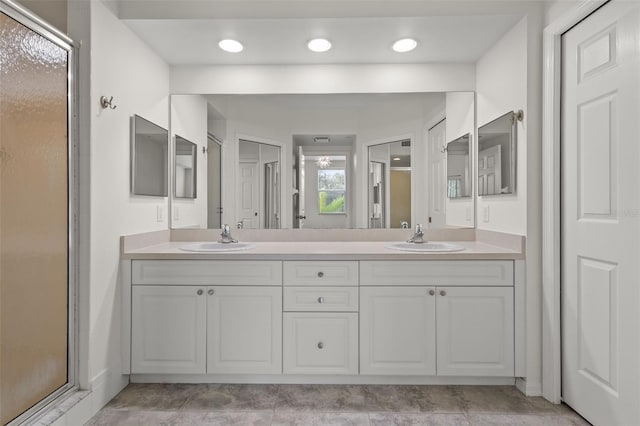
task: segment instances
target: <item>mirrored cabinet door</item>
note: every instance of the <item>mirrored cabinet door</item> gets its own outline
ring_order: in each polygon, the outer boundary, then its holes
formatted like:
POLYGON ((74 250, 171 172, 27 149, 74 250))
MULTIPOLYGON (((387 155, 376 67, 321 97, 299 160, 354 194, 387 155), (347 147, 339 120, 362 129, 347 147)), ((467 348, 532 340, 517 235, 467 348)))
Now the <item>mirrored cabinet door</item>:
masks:
POLYGON ((180 136, 175 135, 174 160, 174 184, 175 192, 174 194, 176 198, 196 198, 197 180, 197 145, 180 136))

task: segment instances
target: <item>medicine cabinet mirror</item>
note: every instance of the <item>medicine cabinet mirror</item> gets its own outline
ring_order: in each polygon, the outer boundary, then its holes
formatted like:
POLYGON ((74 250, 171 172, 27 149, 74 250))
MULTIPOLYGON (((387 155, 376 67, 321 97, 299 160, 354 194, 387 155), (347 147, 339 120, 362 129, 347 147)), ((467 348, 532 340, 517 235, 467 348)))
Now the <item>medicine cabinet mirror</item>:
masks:
POLYGON ((516 190, 516 137, 515 112, 510 112, 478 128, 478 192, 480 196, 490 195, 513 194, 516 190))
POLYGON ((132 118, 131 155, 131 192, 136 195, 159 196, 168 196, 168 131, 161 127, 135 114, 132 118))
POLYGON ((197 194, 197 145, 180 136, 175 135, 174 174, 175 198, 196 198, 197 194))
POLYGON ((471 135, 468 133, 452 141, 447 144, 447 195, 450 199, 470 197, 472 192, 472 185, 471 160, 470 156, 471 148, 471 135))

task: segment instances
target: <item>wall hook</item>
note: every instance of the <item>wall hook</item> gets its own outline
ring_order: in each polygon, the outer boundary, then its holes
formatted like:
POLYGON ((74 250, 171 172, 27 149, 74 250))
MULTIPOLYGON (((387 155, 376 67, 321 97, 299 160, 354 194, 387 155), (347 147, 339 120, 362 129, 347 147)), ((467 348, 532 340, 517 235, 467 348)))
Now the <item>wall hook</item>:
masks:
POLYGON ((440 152, 442 153, 446 153, 447 151, 447 146, 445 145, 443 145, 440 152))
POLYGON ((514 111, 514 120, 522 122, 524 118, 524 114, 523 110, 517 110, 519 111, 514 111))
POLYGON ((207 148, 203 146, 202 149, 203 154, 207 155, 206 154, 208 153, 208 149, 207 148))
POLYGON ((111 109, 115 109, 118 107, 117 106, 112 104, 113 98, 113 96, 111 96, 108 100, 106 96, 101 96, 100 99, 100 104, 103 109, 107 109, 107 108, 111 109))

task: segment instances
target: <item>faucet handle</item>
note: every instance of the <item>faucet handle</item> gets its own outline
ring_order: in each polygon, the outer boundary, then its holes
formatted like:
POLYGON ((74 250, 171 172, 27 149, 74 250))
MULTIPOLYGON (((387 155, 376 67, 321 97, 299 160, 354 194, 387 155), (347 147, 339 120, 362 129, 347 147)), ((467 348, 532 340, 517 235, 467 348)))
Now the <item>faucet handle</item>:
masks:
POLYGON ((421 233, 423 233, 423 225, 421 224, 416 224, 415 228, 415 232, 416 234, 421 233))

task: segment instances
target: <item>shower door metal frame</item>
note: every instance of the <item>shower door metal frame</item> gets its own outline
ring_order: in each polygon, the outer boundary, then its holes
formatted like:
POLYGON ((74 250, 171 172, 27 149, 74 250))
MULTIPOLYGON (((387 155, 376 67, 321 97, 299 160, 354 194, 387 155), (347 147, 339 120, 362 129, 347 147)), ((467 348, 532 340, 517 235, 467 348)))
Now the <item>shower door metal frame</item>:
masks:
POLYGON ((78 56, 79 45, 67 36, 27 9, 10 0, 0 0, 0 11, 24 26, 40 35, 68 52, 67 71, 67 172, 68 186, 67 190, 68 206, 68 242, 67 265, 68 287, 68 326, 67 337, 68 341, 67 356, 67 383, 56 390, 16 418, 7 425, 19 424, 29 419, 33 419, 42 414, 46 413, 46 409, 59 399, 78 388, 79 372, 79 328, 78 324, 79 310, 78 302, 79 286, 79 189, 79 138, 78 115, 78 56))

